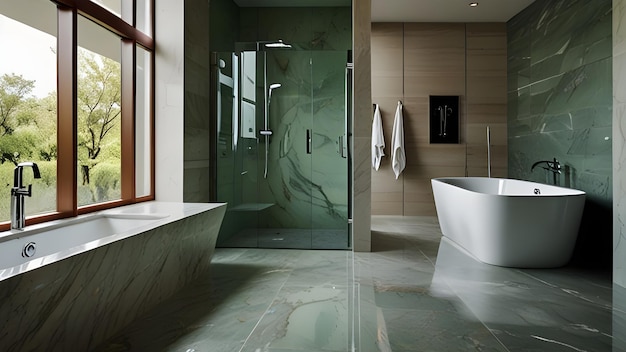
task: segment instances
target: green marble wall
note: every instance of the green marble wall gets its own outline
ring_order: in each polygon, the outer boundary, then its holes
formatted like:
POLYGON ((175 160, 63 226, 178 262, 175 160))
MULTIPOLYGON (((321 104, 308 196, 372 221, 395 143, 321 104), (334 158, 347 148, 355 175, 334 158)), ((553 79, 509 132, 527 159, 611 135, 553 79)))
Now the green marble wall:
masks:
POLYGON ((626 351, 626 137, 624 133, 626 129, 626 81, 622 77, 626 77, 626 0, 613 0, 613 99, 614 103, 613 110, 613 144, 613 159, 615 167, 613 168, 614 182, 614 189, 613 244, 613 268, 612 272, 613 282, 613 317, 612 321, 613 351, 626 351))
POLYGON ((212 52, 235 51, 235 44, 238 40, 239 34, 239 7, 231 0, 211 0, 209 3, 209 14, 210 48, 212 52))
MULTIPOLYGON (((239 8, 239 39, 235 49, 256 50, 255 42, 282 40, 292 45, 293 49, 269 49, 259 53, 256 80, 256 136, 263 129, 265 104, 263 97, 268 84, 281 83, 281 87, 273 91, 269 116, 269 127, 273 132, 268 145, 269 150, 268 173, 264 178, 265 156, 265 138, 237 138, 237 147, 233 149, 233 126, 228 96, 223 94, 221 100, 222 117, 217 148, 217 200, 229 202, 229 210, 225 218, 218 245, 223 245, 234 237, 248 236, 256 228, 299 229, 305 230, 322 229, 345 231, 341 245, 319 245, 331 248, 347 248, 347 205, 348 199, 347 156, 340 147, 345 128, 345 71, 348 53, 351 48, 351 9, 347 7, 319 8, 300 8, 239 8), (311 153, 307 153, 306 144, 307 129, 311 132, 311 153), (264 84, 263 66, 267 65, 267 84, 264 84)), ((223 72, 230 74, 232 65, 229 53, 219 53, 226 63, 223 72)), ((244 246, 255 245, 251 241, 246 241, 244 246)), ((227 17, 232 17, 232 11, 227 13, 227 17)))
POLYGON ((274 8, 268 7, 266 8, 240 8, 239 34, 241 42, 251 42, 280 39, 290 43, 298 43, 302 49, 321 50, 350 50, 352 46, 352 36, 351 7, 304 7, 274 8))
POLYGON ((98 346, 135 319, 139 318, 208 271, 225 207, 221 206, 147 231, 70 257, 15 276, 0 282, 0 351, 72 351, 117 350, 116 346, 98 346))
POLYGON ((210 122, 207 117, 210 111, 210 90, 208 78, 210 74, 209 47, 209 29, 207 25, 209 8, 207 1, 197 0, 187 0, 184 7, 184 64, 182 65, 184 78, 184 137, 183 156, 184 160, 183 183, 183 194, 182 201, 187 202, 209 202, 210 168, 211 149, 210 140, 204 137, 210 133, 210 122))
MULTIPOLYGON (((270 143, 269 173, 267 179, 259 179, 261 203, 275 203, 261 220, 261 227, 314 228, 341 229, 347 225, 347 159, 342 156, 339 142, 345 133, 345 70, 347 58, 347 51, 276 51, 268 52, 268 81, 281 83, 282 87, 274 91, 271 102, 270 117, 270 127, 273 131, 270 143), (307 130, 311 133, 310 153, 306 145, 307 130)), ((260 154, 259 165, 264 166, 264 156, 260 154)))
POLYGON ((538 0, 507 23, 508 52, 508 143, 509 177, 551 183, 552 175, 537 167, 531 172, 531 165, 537 161, 558 158, 563 168, 558 181, 560 185, 580 189, 587 192, 587 201, 574 260, 601 266, 610 266, 612 195, 612 12, 612 0, 538 0), (598 256, 598 261, 587 260, 589 255, 598 256))

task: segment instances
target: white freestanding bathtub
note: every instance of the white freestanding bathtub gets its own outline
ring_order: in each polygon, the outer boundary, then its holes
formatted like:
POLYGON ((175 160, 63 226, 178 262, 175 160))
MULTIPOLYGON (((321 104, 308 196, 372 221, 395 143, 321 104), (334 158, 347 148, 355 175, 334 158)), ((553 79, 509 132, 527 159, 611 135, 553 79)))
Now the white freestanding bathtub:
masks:
POLYGON ((438 218, 443 236, 464 249, 480 261, 494 265, 510 267, 535 268, 549 268, 563 266, 570 260, 576 241, 585 201, 585 192, 577 190, 520 180, 477 177, 449 177, 431 179, 438 218))

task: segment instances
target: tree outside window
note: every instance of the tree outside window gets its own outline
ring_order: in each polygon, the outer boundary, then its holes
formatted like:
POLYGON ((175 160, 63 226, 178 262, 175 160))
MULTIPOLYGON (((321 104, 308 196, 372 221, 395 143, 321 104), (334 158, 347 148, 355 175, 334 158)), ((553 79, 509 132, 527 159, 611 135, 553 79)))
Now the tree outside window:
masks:
POLYGON ((9 228, 11 190, 15 165, 31 160, 39 166, 41 179, 34 180, 31 172, 25 172, 24 184, 33 184, 33 196, 25 202, 28 223, 45 221, 154 198, 152 185, 153 171, 153 77, 152 0, 110 2, 97 0, 3 0, 0 4, 0 45, 4 54, 0 56, 0 232, 9 228), (141 162, 136 164, 136 154, 141 162))

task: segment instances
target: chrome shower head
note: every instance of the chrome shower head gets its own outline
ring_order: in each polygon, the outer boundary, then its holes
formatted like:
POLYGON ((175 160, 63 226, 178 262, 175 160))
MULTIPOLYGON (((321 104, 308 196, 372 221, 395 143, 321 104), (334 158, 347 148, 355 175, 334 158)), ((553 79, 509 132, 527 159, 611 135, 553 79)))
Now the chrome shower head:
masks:
POLYGON ((282 85, 279 83, 272 83, 274 84, 270 84, 269 88, 268 99, 268 107, 271 99, 272 93, 273 90, 281 87, 282 85))
POLYGON ((282 39, 280 39, 276 42, 270 42, 265 44, 265 47, 270 48, 289 48, 293 47, 289 44, 283 42, 282 39))

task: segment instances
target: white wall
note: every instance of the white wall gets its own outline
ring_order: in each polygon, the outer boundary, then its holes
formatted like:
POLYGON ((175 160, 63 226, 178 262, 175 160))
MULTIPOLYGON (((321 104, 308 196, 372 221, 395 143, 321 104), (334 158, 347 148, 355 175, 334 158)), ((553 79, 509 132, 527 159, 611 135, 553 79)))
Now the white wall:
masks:
POLYGON ((155 19, 156 23, 155 36, 157 40, 155 63, 155 154, 155 191, 156 199, 160 201, 183 201, 183 189, 184 105, 184 90, 183 79, 184 57, 184 2, 177 0, 156 0, 155 5, 155 19))

